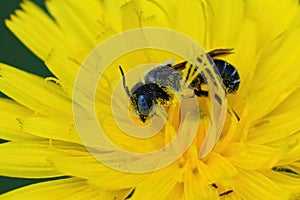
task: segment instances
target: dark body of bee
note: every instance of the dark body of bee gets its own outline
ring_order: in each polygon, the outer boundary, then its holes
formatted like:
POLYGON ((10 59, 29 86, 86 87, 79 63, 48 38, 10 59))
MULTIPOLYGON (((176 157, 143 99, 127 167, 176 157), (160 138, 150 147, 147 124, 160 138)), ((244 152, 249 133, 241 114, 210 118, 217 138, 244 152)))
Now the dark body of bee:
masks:
MULTIPOLYGON (((217 49, 207 53, 212 58, 215 65, 222 80, 224 87, 226 93, 234 93, 238 90, 240 82, 240 78, 236 68, 233 65, 223 60, 213 58, 220 55, 232 54, 232 49, 217 49)), ((207 84, 207 82, 201 74, 200 72, 193 80, 190 85, 194 90, 196 96, 208 96, 208 91, 204 91, 200 88, 203 84, 207 84)), ((182 62, 172 67, 177 70, 181 70, 185 68, 187 62, 182 62)), ((190 73, 192 72, 188 72, 188 76, 190 73)))
MULTIPOLYGON (((126 85, 124 72, 120 66, 120 70, 123 78, 123 86, 129 98, 130 96, 130 101, 142 122, 145 122, 150 116, 152 109, 155 104, 166 105, 169 100, 173 99, 174 93, 169 91, 174 91, 178 92, 182 90, 182 84, 183 74, 181 70, 185 69, 187 65, 187 61, 174 65, 173 67, 171 63, 162 64, 147 72, 144 78, 145 83, 139 81, 130 91, 126 85)), ((239 76, 235 67, 225 61, 217 59, 213 59, 216 67, 223 81, 225 88, 226 93, 233 93, 237 91, 239 86, 240 80, 239 76)), ((198 74, 192 81, 188 87, 188 88, 193 90, 196 96, 208 96, 208 91, 203 91, 201 87, 202 85, 207 83, 201 74, 198 74)), ((232 49, 217 49, 206 54, 212 58, 219 55, 232 53, 232 49)), ((187 80, 191 72, 190 67, 186 78, 187 80)))
POLYGON ((142 122, 144 122, 151 116, 149 116, 152 109, 155 104, 165 105, 171 98, 171 95, 167 92, 167 88, 163 86, 156 83, 146 82, 147 83, 139 82, 129 91, 128 87, 126 86, 124 73, 121 67, 119 67, 123 78, 123 85, 126 92, 130 100, 131 105, 133 105, 134 109, 142 122))

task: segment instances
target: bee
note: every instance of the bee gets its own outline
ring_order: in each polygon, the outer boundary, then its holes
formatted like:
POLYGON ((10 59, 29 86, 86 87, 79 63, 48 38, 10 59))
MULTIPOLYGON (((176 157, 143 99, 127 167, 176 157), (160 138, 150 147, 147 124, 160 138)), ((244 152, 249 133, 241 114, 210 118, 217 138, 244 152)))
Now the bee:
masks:
MULTIPOLYGON (((192 73, 191 64, 188 70, 186 77, 184 77, 182 72, 189 64, 186 60, 173 66, 173 62, 167 62, 159 65, 147 72, 144 77, 144 82, 141 81, 135 84, 130 91, 126 84, 125 75, 121 66, 119 67, 122 77, 124 90, 130 99, 130 102, 139 118, 143 122, 150 118, 154 105, 158 104, 164 106, 168 104, 174 97, 174 92, 191 91, 198 97, 204 96, 208 96, 208 91, 203 90, 202 88, 207 82, 200 72, 186 88, 182 84, 182 80, 186 80, 196 72, 196 67, 192 73)), ((214 59, 214 57, 222 55, 231 54, 233 49, 217 49, 207 53, 208 58, 213 59, 215 65, 222 79, 224 87, 226 93, 234 93, 239 89, 240 78, 236 68, 224 60, 214 59)), ((186 98, 191 97, 192 94, 183 92, 183 97, 186 98)))

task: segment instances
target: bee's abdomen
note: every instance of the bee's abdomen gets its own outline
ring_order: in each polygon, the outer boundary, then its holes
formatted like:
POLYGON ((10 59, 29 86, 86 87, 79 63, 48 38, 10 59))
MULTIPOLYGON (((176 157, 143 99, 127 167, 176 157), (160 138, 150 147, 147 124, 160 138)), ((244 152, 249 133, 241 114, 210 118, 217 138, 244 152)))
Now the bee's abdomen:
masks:
POLYGON ((225 86, 227 94, 228 93, 234 93, 238 90, 240 82, 240 78, 236 68, 227 62, 222 60, 214 59, 214 62, 218 70, 223 81, 224 86, 225 86))

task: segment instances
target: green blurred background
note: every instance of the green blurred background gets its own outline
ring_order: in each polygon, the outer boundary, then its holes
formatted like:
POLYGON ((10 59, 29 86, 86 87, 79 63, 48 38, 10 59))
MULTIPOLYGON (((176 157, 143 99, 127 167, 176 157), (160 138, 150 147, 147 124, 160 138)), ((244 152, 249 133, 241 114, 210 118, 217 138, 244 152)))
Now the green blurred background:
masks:
MULTIPOLYGON (((0 0, 0 62, 2 62, 19 68, 29 72, 37 74, 43 77, 48 77, 52 75, 45 66, 43 62, 36 57, 7 29, 4 23, 4 20, 9 18, 10 14, 14 13, 14 10, 18 9, 20 4, 21 0, 0 0)), ((19 187, 33 183, 44 181, 50 179, 21 179, 4 177, 0 176, 0 194, 19 187)), ((37 4, 44 9, 45 9, 43 0, 32 0, 37 4)), ((2 97, 6 95, 1 94, 2 97)), ((0 142, 6 142, 1 140, 0 140, 0 142)))

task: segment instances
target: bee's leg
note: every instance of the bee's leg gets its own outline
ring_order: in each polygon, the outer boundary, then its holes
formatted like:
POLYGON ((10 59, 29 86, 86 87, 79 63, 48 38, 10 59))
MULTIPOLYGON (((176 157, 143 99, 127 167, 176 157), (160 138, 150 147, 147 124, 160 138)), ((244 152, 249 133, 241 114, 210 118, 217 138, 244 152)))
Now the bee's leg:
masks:
POLYGON ((198 89, 194 89, 194 91, 195 95, 199 97, 203 96, 207 97, 208 95, 208 91, 204 91, 200 89, 202 88, 198 89))
POLYGON ((232 51, 235 49, 231 48, 226 48, 228 49, 215 49, 211 51, 210 51, 207 53, 210 57, 215 58, 213 57, 220 56, 230 54, 231 54, 235 53, 232 51))

